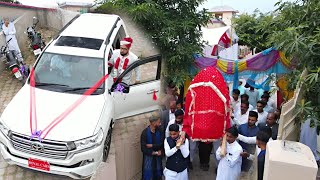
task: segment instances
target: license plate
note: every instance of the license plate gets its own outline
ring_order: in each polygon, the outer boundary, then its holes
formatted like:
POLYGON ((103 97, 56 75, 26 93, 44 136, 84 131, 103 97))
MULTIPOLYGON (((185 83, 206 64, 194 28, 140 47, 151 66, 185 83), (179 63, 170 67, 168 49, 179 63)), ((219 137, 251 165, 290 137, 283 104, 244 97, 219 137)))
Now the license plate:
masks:
POLYGON ((42 170, 46 171, 50 171, 50 166, 49 162, 44 161, 36 159, 29 158, 28 161, 28 167, 42 170))
POLYGON ((33 51, 35 56, 36 55, 37 55, 41 53, 41 49, 40 48, 33 51))
POLYGON ((14 73, 15 77, 18 79, 22 76, 20 72, 21 71, 16 71, 18 72, 14 73))

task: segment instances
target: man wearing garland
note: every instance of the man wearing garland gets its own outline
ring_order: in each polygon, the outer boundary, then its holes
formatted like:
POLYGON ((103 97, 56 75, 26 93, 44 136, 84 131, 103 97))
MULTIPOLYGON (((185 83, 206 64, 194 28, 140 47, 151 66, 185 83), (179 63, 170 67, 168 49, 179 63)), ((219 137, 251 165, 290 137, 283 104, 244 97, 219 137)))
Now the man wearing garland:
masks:
MULTIPOLYGON (((124 38, 120 41, 120 49, 113 51, 113 54, 108 64, 109 68, 113 66, 113 71, 111 74, 113 78, 114 83, 118 77, 126 70, 128 66, 132 64, 136 61, 138 60, 138 58, 134 53, 130 51, 131 46, 133 42, 132 38, 128 37, 124 38)), ((121 79, 120 78, 120 82, 127 83, 125 84, 130 85, 132 73, 132 71, 127 74, 121 79)), ((136 76, 135 80, 135 84, 139 83, 140 81, 140 72, 139 67, 135 67, 135 76, 136 76)))

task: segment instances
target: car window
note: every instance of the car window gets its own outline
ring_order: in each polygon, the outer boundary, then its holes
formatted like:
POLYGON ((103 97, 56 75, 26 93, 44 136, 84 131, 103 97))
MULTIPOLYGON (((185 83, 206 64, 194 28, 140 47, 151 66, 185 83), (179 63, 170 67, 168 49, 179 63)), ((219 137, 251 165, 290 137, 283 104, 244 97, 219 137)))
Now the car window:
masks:
MULTIPOLYGON (((65 85, 65 87, 59 86, 48 86, 47 88, 54 91, 62 91, 66 87, 70 88, 74 88, 91 87, 103 77, 104 73, 103 59, 98 58, 86 57, 74 56, 58 54, 50 53, 44 53, 39 60, 39 61, 35 68, 35 75, 37 83, 51 83, 56 84, 65 85)), ((75 93, 82 93, 80 91, 75 93)), ((104 83, 102 86, 104 87, 104 83)))
POLYGON ((123 26, 121 26, 118 31, 116 35, 112 46, 113 46, 114 49, 120 49, 120 43, 121 39, 123 39, 126 35, 125 31, 123 26))

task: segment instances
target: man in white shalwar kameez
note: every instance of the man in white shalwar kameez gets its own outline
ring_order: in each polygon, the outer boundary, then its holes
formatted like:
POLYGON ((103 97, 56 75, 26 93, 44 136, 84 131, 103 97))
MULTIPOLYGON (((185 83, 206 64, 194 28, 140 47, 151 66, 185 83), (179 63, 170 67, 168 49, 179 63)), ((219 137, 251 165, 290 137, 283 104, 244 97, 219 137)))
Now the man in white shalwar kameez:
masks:
POLYGON ((166 165, 166 166, 163 173, 165 177, 166 180, 188 180, 188 173, 187 169, 189 161, 188 159, 189 153, 189 144, 188 139, 184 138, 184 136, 180 136, 179 126, 176 124, 172 124, 169 126, 170 136, 165 139, 164 144, 165 154, 167 158, 166 165))
POLYGON ((227 138, 227 150, 225 158, 221 156, 221 145, 216 152, 216 158, 221 161, 219 161, 216 180, 239 180, 240 176, 241 170, 242 159, 240 155, 243 150, 239 143, 236 140, 238 136, 238 132, 237 128, 233 127, 232 127, 228 129, 226 134, 227 138))
POLYGON ((4 24, 2 26, 3 33, 5 36, 6 40, 5 44, 6 43, 10 40, 9 44, 8 42, 8 47, 10 51, 14 51, 15 55, 18 59, 20 62, 24 62, 23 61, 20 49, 15 35, 16 34, 16 30, 14 24, 11 22, 9 22, 9 18, 4 18, 4 24))
POLYGON ((301 124, 301 131, 300 138, 300 142, 306 145, 310 148, 313 153, 319 167, 320 163, 320 158, 317 152, 318 145, 316 144, 318 143, 317 140, 317 122, 316 118, 314 121, 315 125, 312 127, 310 127, 311 119, 312 118, 307 118, 307 120, 301 124))

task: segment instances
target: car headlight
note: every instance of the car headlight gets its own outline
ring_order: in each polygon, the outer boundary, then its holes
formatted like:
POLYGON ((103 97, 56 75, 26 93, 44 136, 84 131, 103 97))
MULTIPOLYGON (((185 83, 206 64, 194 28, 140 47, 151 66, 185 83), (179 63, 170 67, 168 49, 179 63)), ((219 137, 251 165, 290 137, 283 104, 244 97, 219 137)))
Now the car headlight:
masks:
POLYGON ((102 129, 100 129, 97 134, 94 135, 88 138, 77 141, 74 142, 74 143, 76 147, 76 151, 80 151, 85 149, 97 147, 98 146, 102 143, 103 139, 103 133, 102 129))
POLYGON ((10 130, 2 121, 0 118, 0 131, 7 137, 8 137, 10 130))

